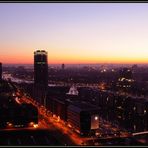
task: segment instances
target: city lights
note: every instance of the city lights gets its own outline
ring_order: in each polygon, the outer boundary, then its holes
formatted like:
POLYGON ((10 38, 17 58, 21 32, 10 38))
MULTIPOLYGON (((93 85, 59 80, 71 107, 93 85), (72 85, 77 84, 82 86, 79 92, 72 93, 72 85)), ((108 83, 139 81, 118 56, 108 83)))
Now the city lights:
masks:
POLYGON ((148 44, 147 40, 148 32, 147 25, 148 27, 148 4, 129 4, 113 3, 71 4, 67 3, 31 4, 22 4, 0 4, 0 16, 1 20, 0 35, 1 40, 0 49, 0 128, 0 146, 13 146, 17 145, 22 146, 28 145, 35 146, 113 146, 148 146, 148 49, 148 44))
POLYGON ((38 124, 33 124, 33 127, 36 128, 38 127, 38 124))

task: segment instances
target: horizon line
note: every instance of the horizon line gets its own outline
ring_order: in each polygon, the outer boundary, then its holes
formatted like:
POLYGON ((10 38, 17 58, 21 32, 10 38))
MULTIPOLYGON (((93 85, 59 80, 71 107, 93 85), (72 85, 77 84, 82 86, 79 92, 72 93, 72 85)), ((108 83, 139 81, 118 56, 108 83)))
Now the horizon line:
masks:
MULTIPOLYGON (((106 63, 108 62, 104 63, 106 62, 102 63, 66 63, 62 62, 64 63, 48 63, 48 65, 63 65, 61 64, 70 65, 95 65, 100 64, 98 65, 103 64, 107 64, 120 65, 124 64, 125 65, 147 65, 148 63, 106 63)), ((4 65, 34 65, 34 63, 6 63, 0 62, 4 65)))

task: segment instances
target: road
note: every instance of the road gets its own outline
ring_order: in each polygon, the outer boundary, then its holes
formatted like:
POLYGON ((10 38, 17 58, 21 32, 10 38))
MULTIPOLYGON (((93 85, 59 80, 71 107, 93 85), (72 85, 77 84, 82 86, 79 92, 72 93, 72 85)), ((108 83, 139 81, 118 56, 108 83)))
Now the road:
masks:
POLYGON ((29 99, 25 97, 23 97, 22 96, 21 101, 23 101, 27 103, 31 103, 38 108, 39 116, 39 128, 45 128, 51 132, 53 132, 55 137, 61 140, 59 141, 61 142, 65 145, 81 145, 82 141, 83 142, 80 138, 81 137, 76 136, 77 134, 71 132, 66 126, 61 124, 61 122, 59 122, 49 114, 47 115, 45 110, 46 109, 36 103, 35 102, 35 101, 30 98, 29 99))
MULTIPOLYGON (((73 132, 72 128, 68 127, 65 122, 59 119, 55 116, 53 117, 52 115, 47 109, 40 105, 35 101, 32 98, 22 97, 22 99, 24 102, 31 103, 37 107, 39 112, 39 118, 40 126, 45 128, 54 130, 59 131, 55 133, 60 133, 56 136, 58 137, 68 145, 84 145, 87 143, 88 146, 88 142, 86 141, 94 141, 98 139, 98 137, 97 136, 87 137, 82 137, 74 131, 73 132), (68 137, 71 140, 67 140, 68 137)), ((125 137, 125 138, 131 136, 126 132, 120 131, 120 129, 116 127, 114 127, 108 122, 107 121, 105 122, 101 120, 100 123, 100 128, 103 131, 99 130, 99 133, 102 133, 101 136, 102 137, 106 138, 125 137)))
MULTIPOLYGON (((66 145, 84 145, 88 142, 86 141, 94 140, 99 138, 101 138, 97 136, 89 137, 82 137, 73 130, 72 129, 72 128, 67 126, 67 124, 63 121, 52 115, 49 110, 48 110, 33 99, 27 96, 26 94, 19 91, 16 94, 16 96, 20 96, 20 94, 25 94, 18 100, 20 103, 27 102, 25 103, 30 103, 37 107, 38 108, 39 118, 39 128, 45 128, 48 130, 55 132, 54 135, 57 135, 54 137, 58 137, 63 144, 66 145)), ((124 132, 120 129, 116 127, 114 127, 108 122, 107 121, 105 122, 102 120, 100 120, 100 130, 98 130, 99 133, 101 137, 106 138, 124 137, 128 137, 129 136, 127 132, 124 132), (118 132, 119 131, 121 132, 118 132)), ((18 87, 17 89, 19 90, 18 87)))

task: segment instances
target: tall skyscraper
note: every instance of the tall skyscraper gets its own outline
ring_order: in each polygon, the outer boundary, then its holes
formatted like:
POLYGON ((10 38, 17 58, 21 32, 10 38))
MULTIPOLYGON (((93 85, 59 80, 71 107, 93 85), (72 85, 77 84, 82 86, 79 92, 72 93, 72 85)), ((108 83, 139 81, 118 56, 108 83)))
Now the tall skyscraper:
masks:
POLYGON ((63 65, 61 66, 63 71, 65 68, 65 64, 61 64, 63 65))
POLYGON ((43 105, 46 106, 46 98, 47 94, 48 82, 48 55, 46 51, 44 50, 38 50, 34 52, 34 96, 37 101, 43 105))
POLYGON ((0 63, 0 82, 2 79, 2 63, 0 63))

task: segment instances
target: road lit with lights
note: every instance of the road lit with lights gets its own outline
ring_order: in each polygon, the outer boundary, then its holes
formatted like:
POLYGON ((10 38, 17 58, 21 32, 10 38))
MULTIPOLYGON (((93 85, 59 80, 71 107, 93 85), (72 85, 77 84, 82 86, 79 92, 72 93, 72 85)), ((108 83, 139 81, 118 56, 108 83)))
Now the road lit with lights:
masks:
MULTIPOLYGON (((112 127, 112 126, 110 123, 106 122, 100 123, 103 130, 98 130, 98 133, 96 133, 96 136, 82 137, 71 128, 73 127, 68 127, 67 123, 63 122, 65 121, 60 120, 60 118, 55 115, 51 115, 53 114, 45 108, 45 107, 41 105, 37 102, 31 98, 29 97, 24 96, 20 99, 23 101, 27 103, 30 103, 37 107, 39 112, 39 127, 46 128, 50 130, 51 128, 51 130, 55 129, 61 131, 62 135, 62 138, 61 138, 67 145, 67 141, 66 136, 68 136, 75 145, 88 145, 90 144, 86 141, 94 141, 98 139, 104 137, 102 138, 107 138, 124 137, 129 137, 129 134, 126 132, 122 132, 124 131, 117 132, 120 130, 116 127, 112 127), (112 133, 113 134, 108 134, 106 131, 109 129, 110 129, 112 133)), ((97 120, 98 118, 99 117, 94 118, 97 120)), ((99 143, 98 144, 99 146, 99 143)))
POLYGON ((76 145, 81 145, 82 141, 83 140, 79 139, 80 138, 75 135, 78 135, 71 132, 70 131, 66 126, 61 123, 63 122, 58 121, 60 120, 51 116, 53 115, 49 114, 47 116, 47 111, 44 107, 40 105, 32 99, 30 97, 29 99, 25 97, 22 97, 22 99, 20 99, 27 103, 31 103, 38 108, 39 114, 39 127, 42 128, 47 128, 49 130, 58 130, 59 132, 59 130, 63 133, 61 134, 62 135, 58 134, 58 138, 60 135, 60 139, 62 138, 63 141, 65 141, 65 145, 66 144, 71 142, 67 141, 66 135, 70 138, 72 142, 71 143, 71 144, 76 145))
MULTIPOLYGON (((27 103, 31 103, 38 108, 39 114, 39 127, 51 129, 52 126, 52 129, 57 129, 61 131, 63 136, 63 137, 68 136, 75 145, 82 145, 86 143, 88 141, 86 140, 91 140, 95 138, 93 137, 80 137, 80 135, 75 132, 72 128, 68 127, 64 121, 60 120, 60 118, 59 118, 54 115, 52 117, 52 114, 43 106, 39 105, 39 103, 38 103, 31 98, 23 97, 22 96, 21 100, 27 103)), ((64 140, 67 141, 67 139, 64 140)))

